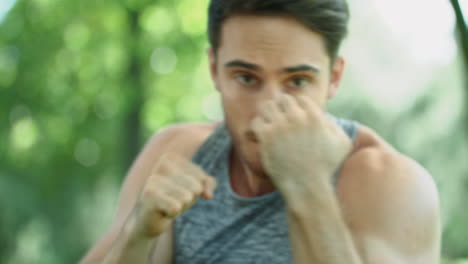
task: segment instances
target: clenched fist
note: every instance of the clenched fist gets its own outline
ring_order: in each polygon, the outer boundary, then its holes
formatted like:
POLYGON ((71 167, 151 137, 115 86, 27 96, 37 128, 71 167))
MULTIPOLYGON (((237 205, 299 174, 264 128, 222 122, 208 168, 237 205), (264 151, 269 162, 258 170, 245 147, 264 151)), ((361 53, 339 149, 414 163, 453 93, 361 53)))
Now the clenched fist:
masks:
POLYGON ((172 154, 168 155, 166 154, 153 169, 152 173, 147 180, 141 192, 135 207, 130 217, 133 222, 134 232, 144 237, 156 237, 165 231, 170 225, 175 218, 191 207, 200 196, 206 199, 211 199, 216 186, 216 182, 214 178, 206 174, 202 169, 191 162, 183 158, 172 154))
POLYGON ((251 129, 259 142, 262 164, 266 171, 280 191, 287 192, 293 192, 318 180, 323 182, 329 179, 316 179, 324 175, 331 176, 351 150, 351 142, 343 130, 327 117, 322 109, 310 98, 303 96, 294 97, 284 94, 276 100, 270 100, 260 106, 258 116, 252 121, 251 129))

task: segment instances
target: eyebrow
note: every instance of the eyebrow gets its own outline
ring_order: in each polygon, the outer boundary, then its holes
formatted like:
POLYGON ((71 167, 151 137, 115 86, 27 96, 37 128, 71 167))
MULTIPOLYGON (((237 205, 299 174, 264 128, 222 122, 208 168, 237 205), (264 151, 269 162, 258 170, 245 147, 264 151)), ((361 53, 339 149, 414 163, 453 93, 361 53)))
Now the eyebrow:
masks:
POLYGON ((240 60, 232 60, 234 61, 227 62, 225 65, 225 67, 235 67, 246 68, 252 70, 260 70, 260 68, 258 65, 250 63, 240 60))
MULTIPOLYGON (((279 72, 290 73, 309 71, 315 73, 319 73, 320 71, 321 70, 317 67, 312 65, 304 64, 300 64, 302 65, 298 65, 284 68, 279 72)), ((240 60, 234 60, 227 62, 224 67, 237 67, 244 68, 252 70, 258 71, 262 68, 261 67, 255 64, 240 60)))
POLYGON ((310 71, 314 73, 319 73, 320 71, 320 69, 318 67, 310 65, 302 64, 303 65, 291 66, 293 67, 288 67, 282 70, 283 72, 290 73, 301 72, 306 71, 310 71))

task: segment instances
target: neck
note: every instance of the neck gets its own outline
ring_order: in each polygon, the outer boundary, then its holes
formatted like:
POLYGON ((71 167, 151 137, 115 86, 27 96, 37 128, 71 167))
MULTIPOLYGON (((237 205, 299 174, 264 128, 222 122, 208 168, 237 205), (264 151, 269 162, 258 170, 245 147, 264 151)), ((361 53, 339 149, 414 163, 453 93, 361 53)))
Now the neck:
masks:
POLYGON ((270 193, 276 190, 276 189, 270 178, 263 174, 261 175, 257 173, 257 174, 251 169, 243 159, 238 151, 233 148, 230 157, 230 170, 229 168, 230 181, 232 188, 236 194, 245 197, 255 197, 270 193))

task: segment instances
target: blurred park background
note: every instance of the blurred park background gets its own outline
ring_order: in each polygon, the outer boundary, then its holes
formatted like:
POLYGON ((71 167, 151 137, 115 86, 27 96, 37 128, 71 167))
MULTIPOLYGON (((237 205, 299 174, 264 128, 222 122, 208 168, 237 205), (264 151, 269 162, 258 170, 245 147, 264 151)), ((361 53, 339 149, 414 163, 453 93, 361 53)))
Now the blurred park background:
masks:
MULTIPOLYGON (((208 46, 206 28, 208 0, 78 0, 0 0, 0 263, 75 263, 109 225, 114 213, 120 185, 132 161, 150 136, 166 125, 177 122, 216 120, 222 118, 218 96, 210 82, 205 50, 208 46)), ((341 51, 347 59, 347 72, 339 95, 330 102, 330 111, 339 116, 354 119, 373 128, 400 151, 414 158, 426 167, 434 177, 440 192, 443 224, 443 264, 468 263, 468 88, 467 84, 468 42, 467 38, 468 0, 349 0, 352 16, 349 35, 341 51)))

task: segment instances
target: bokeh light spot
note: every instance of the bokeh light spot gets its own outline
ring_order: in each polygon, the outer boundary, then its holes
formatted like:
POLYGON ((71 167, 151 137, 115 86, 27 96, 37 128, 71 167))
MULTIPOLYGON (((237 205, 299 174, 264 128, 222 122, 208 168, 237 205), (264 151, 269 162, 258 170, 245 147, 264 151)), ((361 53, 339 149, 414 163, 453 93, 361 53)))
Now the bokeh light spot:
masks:
POLYGON ((206 118, 211 121, 215 121, 223 119, 223 113, 220 98, 218 93, 214 92, 206 96, 203 100, 203 113, 206 118))
POLYGON ((50 250, 49 245, 51 231, 48 223, 41 219, 37 218, 32 220, 20 230, 16 244, 16 248, 13 256, 8 263, 39 263, 43 258, 43 252, 50 250))
POLYGON ((149 32, 159 37, 164 36, 164 35, 173 31, 174 25, 173 16, 170 15, 170 11, 165 8, 161 7, 150 7, 145 9, 140 19, 140 25, 144 30, 149 32))
POLYGON ((11 143, 14 150, 24 151, 30 148, 37 141, 38 131, 36 126, 31 118, 27 117, 20 120, 14 123, 11 133, 11 143))
POLYGON ((99 118, 103 120, 108 120, 114 117, 116 114, 118 110, 119 104, 118 99, 115 93, 106 92, 102 92, 97 98, 95 103, 94 106, 94 111, 99 118))
POLYGON ((175 70, 177 63, 177 56, 174 50, 168 47, 159 47, 161 48, 156 48, 153 52, 151 58, 151 67, 153 71, 159 74, 167 74, 171 73, 175 70))
POLYGON ((207 8, 206 1, 202 0, 192 0, 188 3, 180 0, 178 7, 177 5, 177 10, 179 15, 183 31, 187 34, 196 36, 204 34, 206 30, 207 18, 205 14, 207 8))
POLYGON ((84 138, 79 141, 75 148, 75 153, 74 151, 75 158, 80 164, 86 167, 90 167, 94 165, 99 161, 100 157, 101 150, 98 144, 93 140, 86 138, 84 138))
POLYGON ((87 43, 89 39, 89 31, 87 27, 82 23, 76 23, 69 26, 68 27, 65 32, 64 39, 65 37, 65 42, 67 47, 72 50, 77 51, 83 48, 87 43))

